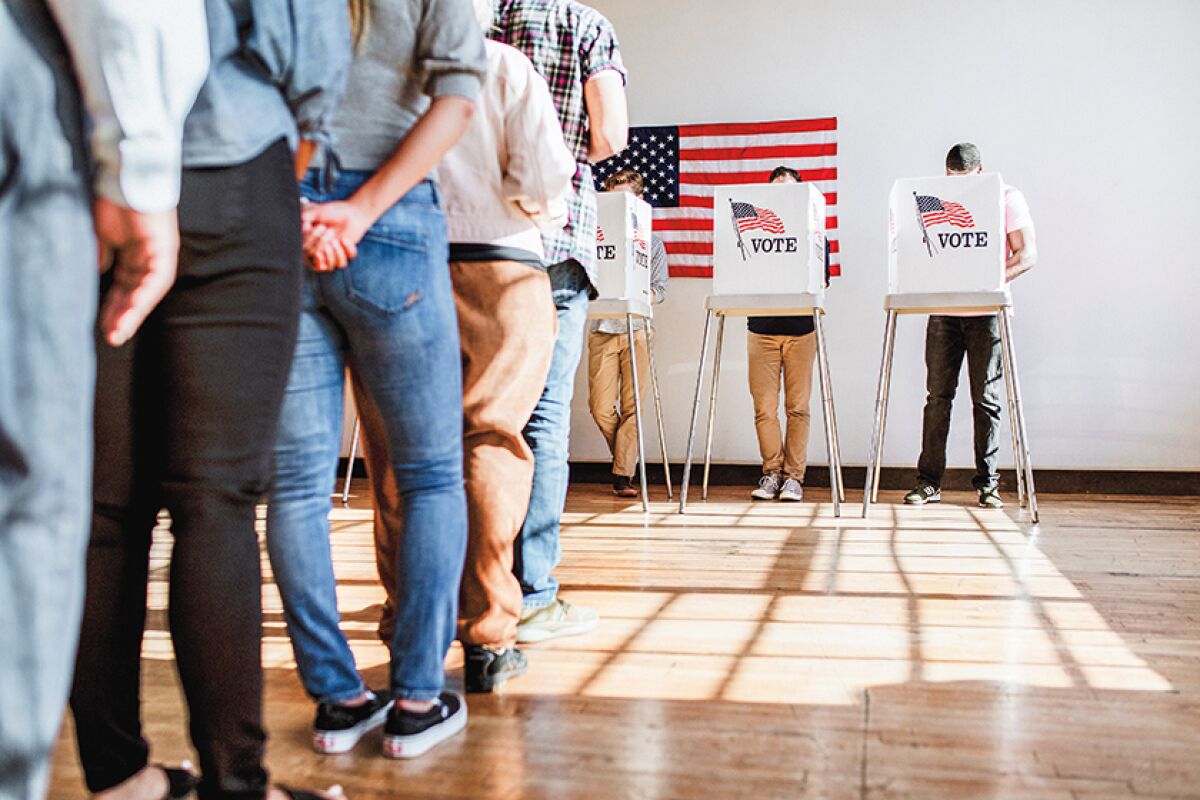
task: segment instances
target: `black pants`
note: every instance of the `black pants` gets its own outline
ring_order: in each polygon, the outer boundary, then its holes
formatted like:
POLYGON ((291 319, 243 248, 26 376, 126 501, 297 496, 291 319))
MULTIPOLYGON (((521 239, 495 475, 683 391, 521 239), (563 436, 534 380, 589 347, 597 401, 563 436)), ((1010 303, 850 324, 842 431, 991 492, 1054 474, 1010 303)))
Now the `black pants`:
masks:
POLYGON ((261 798, 268 784, 263 764, 260 555, 255 528, 255 507, 269 480, 272 448, 297 333, 302 269, 298 193, 289 149, 282 139, 255 159, 234 167, 184 170, 179 212, 182 242, 177 283, 134 340, 120 349, 98 345, 94 503, 82 632, 71 702, 88 787, 95 793, 124 781, 147 765, 148 746, 142 735, 139 708, 140 651, 145 622, 150 537, 160 508, 169 510, 174 543, 170 569, 169 625, 203 778, 201 798, 261 798))
POLYGON ((918 463, 918 480, 940 487, 946 464, 946 447, 950 423, 952 402, 956 393, 964 354, 967 360, 974 424, 974 444, 976 473, 972 484, 978 489, 994 487, 998 482, 997 466, 999 427, 1001 413, 1000 394, 1003 378, 998 316, 992 315, 980 317, 930 316, 927 326, 925 353, 928 395, 924 411, 922 450, 918 463))

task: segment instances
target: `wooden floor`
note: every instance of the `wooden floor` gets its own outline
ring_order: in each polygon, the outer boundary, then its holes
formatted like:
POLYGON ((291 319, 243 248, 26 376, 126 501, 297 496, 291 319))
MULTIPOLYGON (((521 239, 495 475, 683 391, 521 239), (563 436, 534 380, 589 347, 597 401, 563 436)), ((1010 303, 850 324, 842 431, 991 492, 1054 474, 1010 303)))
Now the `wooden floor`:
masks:
MULTIPOLYGON (((573 487, 563 530, 563 596, 598 609, 604 618, 595 634, 528 647, 531 671, 495 696, 471 697, 468 732, 413 763, 383 760, 376 735, 347 756, 317 757, 307 748, 313 707, 301 692, 273 585, 266 591, 269 765, 278 778, 306 786, 341 784, 351 798, 969 798, 1019 799, 1200 798, 1200 499, 1042 496, 1042 525, 1032 528, 1016 510, 988 511, 965 505, 968 495, 949 495, 940 507, 906 508, 887 495, 865 523, 852 503, 841 521, 833 518, 827 492, 804 504, 750 504, 744 490, 718 489, 683 518, 661 501, 650 515, 596 487, 573 487)), ((359 497, 351 509, 334 512, 335 550, 345 628, 371 684, 386 685, 386 654, 373 631, 381 595, 374 576, 369 513, 359 497)), ((151 624, 145 650, 145 718, 158 760, 175 761, 189 756, 164 611, 168 536, 156 542, 151 624)), ((56 753, 52 798, 84 797, 68 722, 56 753)), ((453 684, 461 682, 461 654, 455 646, 448 663, 453 684)))

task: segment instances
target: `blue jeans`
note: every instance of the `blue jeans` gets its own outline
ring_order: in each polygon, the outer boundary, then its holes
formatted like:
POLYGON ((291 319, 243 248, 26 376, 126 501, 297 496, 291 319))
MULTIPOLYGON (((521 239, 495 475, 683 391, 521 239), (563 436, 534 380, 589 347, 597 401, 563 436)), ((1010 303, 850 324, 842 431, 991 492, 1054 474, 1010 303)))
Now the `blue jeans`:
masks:
MULTIPOLYGON (((420 183, 377 221, 360 244, 357 257, 345 270, 308 274, 299 338, 283 409, 268 516, 267 543, 301 677, 308 694, 320 702, 341 703, 365 689, 339 622, 328 520, 341 440, 345 368, 352 369, 360 403, 371 403, 383 423, 391 468, 403 499, 404 521, 396 567, 399 578, 396 629, 391 641, 391 691, 396 698, 434 700, 444 686, 444 659, 456 632, 458 590, 465 556, 467 525, 462 463, 462 395, 459 339, 449 273, 445 225, 435 184, 420 183)), ((345 199, 369 177, 367 173, 347 171, 339 174, 329 192, 321 191, 315 172, 302 183, 302 195, 315 202, 345 199)))
POLYGON ((545 388, 524 431, 525 439, 534 453, 535 465, 529 509, 514 548, 514 572, 522 587, 525 609, 547 607, 556 600, 558 584, 552 573, 561 560, 560 525, 566 497, 569 477, 568 462, 571 408, 576 372, 581 355, 587 317, 589 284, 586 274, 573 260, 552 266, 550 272, 559 328, 545 388))
POLYGON ((50 755, 58 734, 71 681, 83 601, 84 564, 91 511, 92 413, 97 270, 78 96, 68 57, 43 2, 0 2, 0 175, 0 799, 35 800, 45 796, 50 755))

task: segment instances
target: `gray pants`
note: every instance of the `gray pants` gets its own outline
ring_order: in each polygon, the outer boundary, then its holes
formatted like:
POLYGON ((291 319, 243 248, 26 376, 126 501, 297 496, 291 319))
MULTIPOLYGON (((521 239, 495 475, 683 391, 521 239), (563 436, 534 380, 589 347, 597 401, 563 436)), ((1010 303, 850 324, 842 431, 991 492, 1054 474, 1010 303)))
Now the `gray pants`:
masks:
POLYGON ((91 417, 94 364, 93 324, 96 302, 95 244, 91 224, 77 89, 58 33, 40 0, 0 0, 0 213, 0 800, 28 800, 46 795, 49 759, 62 718, 72 674, 83 595, 85 549, 91 513, 91 417))

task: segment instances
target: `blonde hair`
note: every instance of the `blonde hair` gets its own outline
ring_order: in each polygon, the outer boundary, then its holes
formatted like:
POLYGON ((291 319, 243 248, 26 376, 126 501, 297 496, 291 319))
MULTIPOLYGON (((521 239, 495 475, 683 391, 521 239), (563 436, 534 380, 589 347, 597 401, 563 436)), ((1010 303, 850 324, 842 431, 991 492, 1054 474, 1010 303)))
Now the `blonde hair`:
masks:
POLYGON ((370 17, 370 0, 348 0, 352 39, 353 45, 358 48, 369 27, 370 17))
POLYGON ((477 20, 486 35, 490 31, 494 22, 495 10, 493 0, 474 0, 474 7, 477 20))

